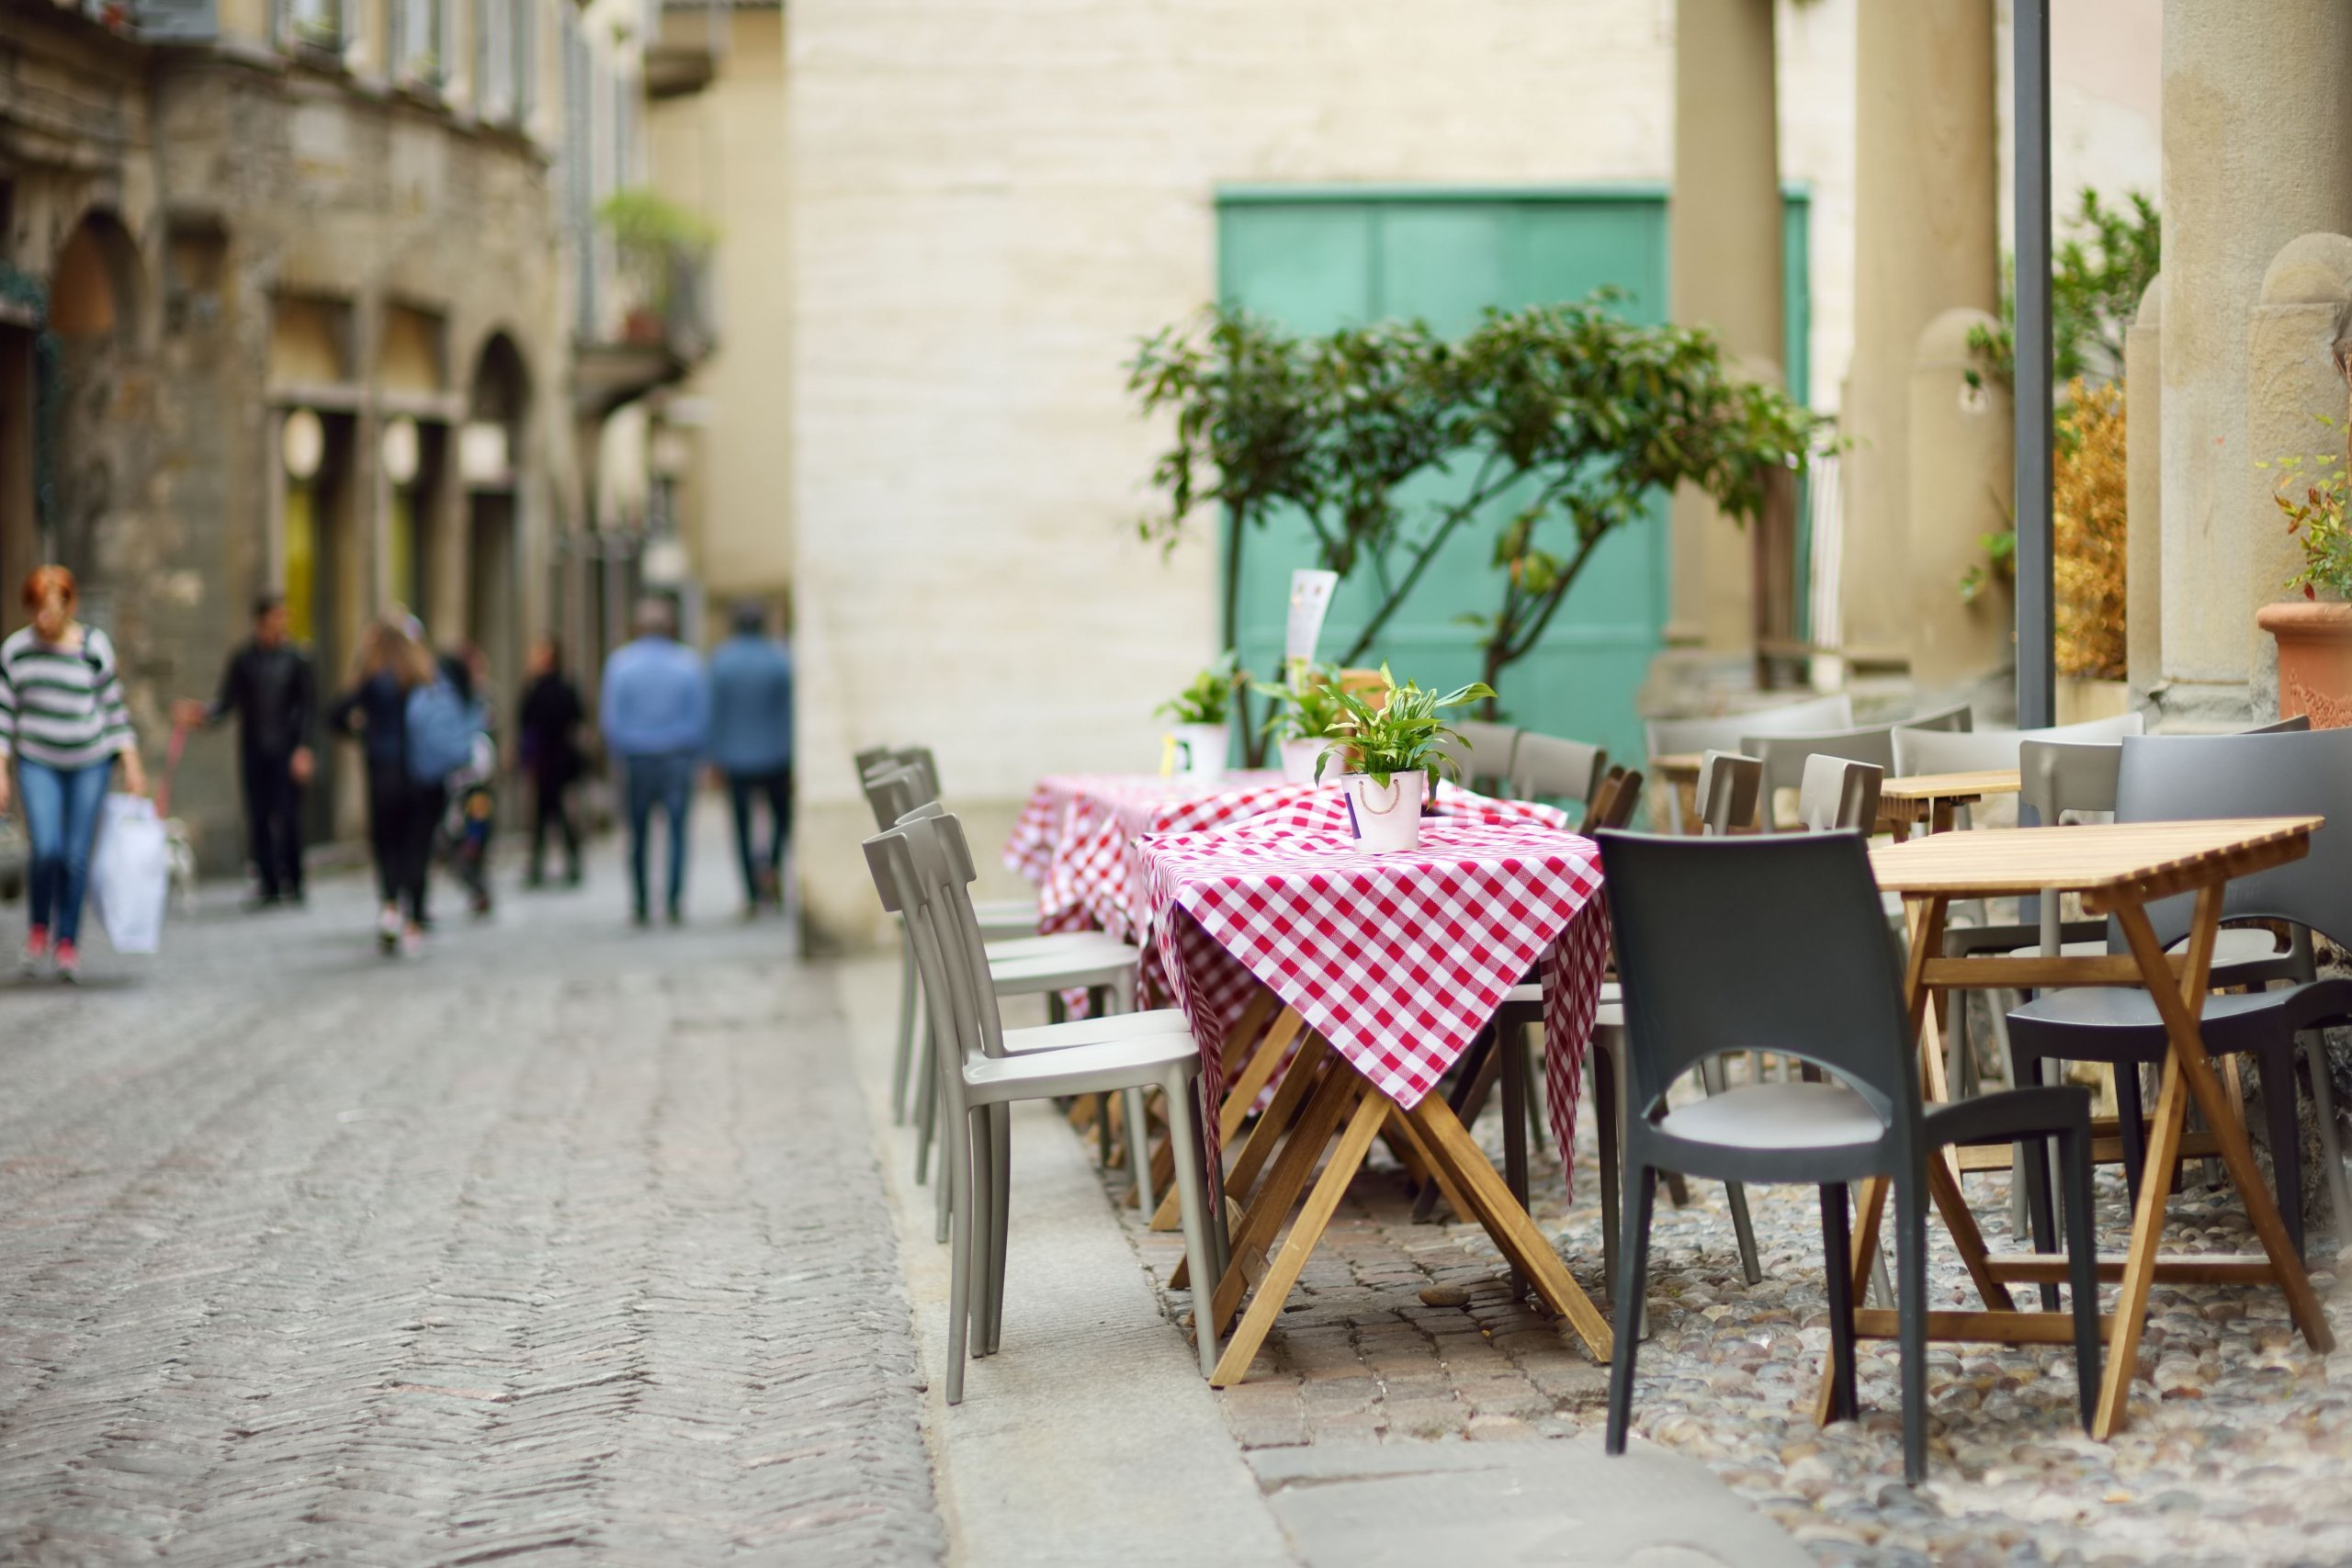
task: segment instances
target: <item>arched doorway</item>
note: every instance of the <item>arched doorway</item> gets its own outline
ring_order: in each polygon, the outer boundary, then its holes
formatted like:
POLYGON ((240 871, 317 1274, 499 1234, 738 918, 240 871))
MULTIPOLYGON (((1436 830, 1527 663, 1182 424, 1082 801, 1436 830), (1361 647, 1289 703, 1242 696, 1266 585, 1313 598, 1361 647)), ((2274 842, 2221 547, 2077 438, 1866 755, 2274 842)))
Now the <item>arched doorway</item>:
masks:
POLYGON ((103 623, 115 589, 110 532, 131 525, 126 513, 137 507, 154 422, 125 416, 144 307, 143 275, 136 245, 116 215, 95 209, 83 217, 62 244, 53 265, 47 323, 56 345, 54 389, 44 389, 54 420, 40 514, 39 554, 70 567, 86 586, 92 614, 103 623))
POLYGON ((459 435, 459 466, 467 512, 467 581, 466 636, 485 654, 492 678, 490 696, 502 715, 509 712, 520 682, 521 649, 523 512, 530 392, 528 367, 511 336, 499 331, 489 337, 479 351, 469 386, 467 422, 459 435))

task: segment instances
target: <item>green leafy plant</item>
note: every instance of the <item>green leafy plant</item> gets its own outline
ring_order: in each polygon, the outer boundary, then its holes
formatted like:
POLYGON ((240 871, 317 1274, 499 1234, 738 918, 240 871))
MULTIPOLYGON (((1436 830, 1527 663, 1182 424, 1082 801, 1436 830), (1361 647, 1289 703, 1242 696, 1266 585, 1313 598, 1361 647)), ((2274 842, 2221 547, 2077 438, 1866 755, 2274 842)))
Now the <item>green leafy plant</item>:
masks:
POLYGON ((1299 670, 1288 682, 1253 682, 1252 690, 1270 700, 1271 707, 1264 723, 1265 732, 1278 740, 1311 740, 1325 738, 1343 711, 1339 701, 1340 688, 1336 671, 1328 666, 1309 665, 1299 670))
POLYGON ((1327 762, 1336 757, 1353 763, 1351 771, 1371 777, 1376 784, 1385 788, 1396 773, 1423 773, 1433 791, 1442 772, 1454 772, 1453 759, 1443 750, 1445 741, 1460 742, 1461 737, 1440 718, 1441 711, 1495 695, 1483 682, 1472 682, 1442 695, 1410 682, 1398 687, 1386 664, 1380 666, 1383 686, 1371 702, 1363 694, 1333 687, 1340 715, 1326 733, 1341 743, 1329 747, 1317 759, 1315 777, 1319 784, 1327 762))
POLYGON ((1244 679, 1236 672, 1234 658, 1229 652, 1224 659, 1197 673, 1181 693, 1154 709, 1156 714, 1166 715, 1181 725, 1222 725, 1231 717, 1233 698, 1244 679))
MULTIPOLYGON (((2081 188, 2068 235, 2052 246, 2051 289, 2053 383, 2061 386, 2078 378, 2112 382, 2122 375, 2125 334, 2161 262, 2161 219, 2154 200, 2142 191, 2126 192, 2120 206, 2108 206, 2094 189, 2081 188)), ((1981 361, 1981 372, 1971 372, 1972 382, 1987 376, 2006 385, 2014 384, 2015 261, 2005 262, 1998 325, 1973 329, 1968 343, 1981 361)))
POLYGON ((680 269, 705 258, 718 240, 718 231, 709 220, 645 187, 628 187, 614 191, 597 208, 597 218, 612 236, 622 269, 630 276, 644 305, 657 311, 667 310, 680 269))
MULTIPOLYGON (((2352 501, 2352 485, 2347 484, 2346 455, 2341 449, 2334 453, 2288 457, 2255 465, 2278 474, 2273 499, 2303 554, 2303 568, 2287 580, 2285 587, 2301 591, 2306 599, 2316 599, 2324 592, 2338 600, 2352 599, 2352 527, 2346 524, 2347 501, 2352 501)), ((2335 419, 2318 414, 2319 422, 2332 429, 2342 428, 2335 419)))
POLYGON ((1487 709, 1506 669, 1532 652, 1604 538, 1644 516, 1656 497, 1684 482, 1704 491, 1736 521, 1758 515, 1777 477, 1803 468, 1821 440, 1822 423, 1775 388, 1740 377, 1707 332, 1632 323, 1617 311, 1623 296, 1605 290, 1582 302, 1491 311, 1464 337, 1448 341, 1420 322, 1384 322, 1302 338, 1238 309, 1215 308, 1146 340, 1129 368, 1129 388, 1147 412, 1174 412, 1175 438, 1152 475, 1165 507, 1141 523, 1144 536, 1172 546, 1202 507, 1222 507, 1223 634, 1229 647, 1238 641, 1238 591, 1249 536, 1279 516, 1299 518, 1315 538, 1317 564, 1370 586, 1372 607, 1340 662, 1363 663, 1454 537, 1492 528, 1498 608, 1465 619, 1479 629, 1487 709))

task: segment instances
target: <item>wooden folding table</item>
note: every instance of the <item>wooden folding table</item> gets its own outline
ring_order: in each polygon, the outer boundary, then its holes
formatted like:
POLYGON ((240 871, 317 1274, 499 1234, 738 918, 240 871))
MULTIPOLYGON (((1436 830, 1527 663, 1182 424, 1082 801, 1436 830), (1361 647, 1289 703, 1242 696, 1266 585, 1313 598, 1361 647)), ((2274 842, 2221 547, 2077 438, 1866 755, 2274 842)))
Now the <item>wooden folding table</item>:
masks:
MULTIPOLYGON (((2144 985, 2170 1036, 2127 1252, 2099 1258, 2099 1279, 2121 1285, 2112 1314, 2101 1321, 2109 1349, 2093 1435, 2107 1439, 2122 1425, 2150 1292, 2154 1282, 2273 1284, 2284 1291, 2294 1321, 2311 1347, 2324 1353, 2335 1344, 2324 1314, 2201 1041, 2199 1026, 2226 882, 2301 858, 2321 817, 2057 827, 1939 834, 1874 849, 1871 859, 1880 885, 1905 897, 1911 933, 1905 985, 1910 1023, 1927 1055, 1936 1054, 1929 998, 1936 990, 2144 985), (2128 955, 1942 957, 1945 909, 1953 899, 2037 896, 2045 891, 2079 893, 2087 910, 2113 915, 2132 949, 2128 955), (2196 1101, 2264 1250, 2243 1256, 2160 1257, 2159 1244, 2189 1101, 2196 1101), (2186 952, 2168 956, 2148 920, 2148 903, 2184 893, 2197 898, 2186 952)), ((2036 1343, 2071 1342, 2071 1314, 2016 1309, 2007 1284, 2065 1282, 2066 1258, 2055 1255, 1990 1255, 1948 1164, 1928 1160, 1930 1194, 1988 1311, 1928 1314, 1930 1338, 2036 1343)), ((1887 1183, 1863 1183, 1853 1244, 1857 1278, 1875 1252, 1887 1183)), ((1858 1334, 1888 1338, 1896 1333, 1895 1313, 1883 1308, 1855 1312, 1858 1334)), ((1827 1420, 1831 1385, 1826 1370, 1815 1415, 1827 1420)))
POLYGON ((1930 834, 1951 830, 1956 807, 1979 804, 1988 795, 2018 794, 2020 787, 2020 771, 2013 768, 1891 777, 1881 784, 1880 827, 1900 838, 1907 836, 1916 825, 1925 822, 1930 834))

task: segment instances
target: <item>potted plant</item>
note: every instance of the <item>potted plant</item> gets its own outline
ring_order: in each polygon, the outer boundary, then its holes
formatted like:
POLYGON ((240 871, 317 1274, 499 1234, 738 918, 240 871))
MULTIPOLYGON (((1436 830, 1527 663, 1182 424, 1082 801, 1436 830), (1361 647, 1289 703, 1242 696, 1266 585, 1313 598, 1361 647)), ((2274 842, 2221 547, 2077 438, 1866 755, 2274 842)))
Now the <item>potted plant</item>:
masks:
POLYGON ((1327 668, 1303 664, 1282 684, 1256 683, 1258 693, 1272 699, 1273 705, 1264 727, 1267 734, 1276 739, 1282 773, 1284 783, 1308 784, 1317 782, 1318 763, 1335 722, 1340 716, 1340 687, 1334 672, 1327 668))
POLYGON ((615 191, 599 205, 596 214, 612 237, 616 260, 629 285, 631 297, 623 333, 629 342, 661 342, 672 310, 680 275, 707 255, 717 240, 717 230, 707 220, 647 188, 631 187, 615 191))
POLYGON ((1154 711, 1172 718, 1175 740, 1184 750, 1183 773, 1212 780, 1223 775, 1229 744, 1233 698, 1242 678, 1237 674, 1232 654, 1199 672, 1182 691, 1154 711))
POLYGON ((1484 682, 1475 682, 1442 695, 1409 682, 1399 687, 1385 663, 1381 668, 1382 689, 1369 694, 1341 688, 1335 694, 1340 712, 1328 731, 1332 739, 1316 764, 1318 783, 1326 764, 1338 758, 1351 770, 1341 774, 1358 839, 1367 853, 1418 848, 1422 807, 1433 793, 1441 771, 1453 772, 1455 765, 1442 745, 1462 739, 1438 716, 1444 710, 1495 695, 1484 682))
POLYGON ((2257 624, 2278 642, 2279 714, 2282 718, 2308 715, 2315 728, 2352 726, 2352 528, 2346 528, 2346 502, 2352 496, 2343 456, 2339 454, 2310 459, 2291 456, 2269 465, 2281 474, 2274 499, 2302 552, 2303 565, 2284 585, 2301 592, 2302 599, 2266 604, 2257 611, 2257 624))

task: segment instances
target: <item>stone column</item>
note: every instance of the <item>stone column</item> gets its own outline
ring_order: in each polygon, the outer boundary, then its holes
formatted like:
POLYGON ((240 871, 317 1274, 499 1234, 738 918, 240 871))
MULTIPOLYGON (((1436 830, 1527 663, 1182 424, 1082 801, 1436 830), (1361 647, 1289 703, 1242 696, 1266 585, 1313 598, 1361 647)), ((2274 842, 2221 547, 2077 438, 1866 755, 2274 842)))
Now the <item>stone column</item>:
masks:
POLYGON ((2255 607, 2275 595, 2268 565, 2254 566, 2256 540, 2267 541, 2277 516, 2251 464, 2275 453, 2249 449, 2247 337, 2266 272, 2288 242, 2305 232, 2352 231, 2352 7, 2335 0, 2244 0, 2220 7, 2197 0, 2167 0, 2165 7, 2162 203, 2165 216, 2162 493, 2162 640, 2167 714, 2185 727, 2234 723, 2251 716, 2255 607))
POLYGON ((2149 283, 2125 339, 2124 380, 2127 446, 2127 671, 2133 704, 2143 703, 2163 676, 2162 608, 2162 321, 2163 277, 2159 276, 2149 283))
POLYGON ((1842 590, 1847 652, 1860 659, 1905 658, 1912 652, 1909 408, 1912 367, 1922 332, 1941 312, 1959 306, 1992 312, 1999 304, 1994 0, 1905 0, 1901 4, 1863 4, 1857 22, 1856 342, 1843 413, 1850 439, 1842 590))
POLYGON ((1991 570, 1981 540, 2004 527, 2011 513, 2005 501, 2013 488, 2014 425, 2010 395, 1995 381, 1972 386, 1968 374, 1976 362, 1967 344, 1972 329, 1995 325, 1993 318, 1980 310, 1960 308, 1938 314, 1918 338, 1909 387, 1908 603, 1912 677, 1921 693, 1953 694, 2002 667, 2011 656, 2015 624, 2013 589, 1991 570), (1988 580, 1973 597, 1963 597, 1962 584, 1972 567, 1983 569, 1988 580))
MULTIPOLYGON (((2301 597, 2283 584, 2302 568, 2303 554, 2273 502, 2281 473, 2254 465, 2293 455, 2304 458, 2304 473, 2316 475, 2344 460, 2347 388, 2332 355, 2352 295, 2352 239, 2341 233, 2311 233, 2290 241, 2267 267, 2247 329, 2246 447, 2252 456, 2240 480, 2247 525, 2243 544, 2250 607, 2301 597)), ((2238 628, 2249 681, 2251 716, 2267 721, 2280 715, 2278 649, 2271 635, 2255 626, 2251 610, 2238 628)), ((2305 692, 2288 711, 2314 712, 2312 695, 2305 692)), ((2331 713, 2313 721, 2324 725, 2342 716, 2331 713)))
MULTIPOLYGON (((1778 157, 1774 0, 1677 0, 1675 157, 1669 218, 1669 313, 1676 322, 1710 328, 1749 372, 1779 383, 1785 373, 1782 209, 1778 157)), ((1752 563, 1749 544, 1702 492, 1685 486, 1674 498, 1671 527, 1672 595, 1668 640, 1719 651, 1746 650, 1751 643, 1752 563)))

